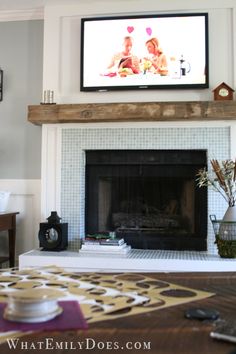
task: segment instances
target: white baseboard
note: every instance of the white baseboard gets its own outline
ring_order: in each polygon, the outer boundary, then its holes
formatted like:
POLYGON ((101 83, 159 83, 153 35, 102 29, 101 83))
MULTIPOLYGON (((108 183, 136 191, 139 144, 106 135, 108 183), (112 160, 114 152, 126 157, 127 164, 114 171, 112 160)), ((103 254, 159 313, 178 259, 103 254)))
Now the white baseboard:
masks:
MULTIPOLYGON (((41 188, 41 180, 37 179, 17 180, 19 179, 0 179, 0 190, 6 190, 11 192, 7 209, 7 211, 18 212, 20 213, 16 216, 16 261, 18 260, 18 256, 22 253, 38 247, 38 237, 39 223, 41 220, 40 202, 41 188)), ((1 247, 1 255, 8 250, 7 238, 2 236, 0 241, 1 247)), ((3 236, 5 232, 1 232, 0 235, 3 236)))

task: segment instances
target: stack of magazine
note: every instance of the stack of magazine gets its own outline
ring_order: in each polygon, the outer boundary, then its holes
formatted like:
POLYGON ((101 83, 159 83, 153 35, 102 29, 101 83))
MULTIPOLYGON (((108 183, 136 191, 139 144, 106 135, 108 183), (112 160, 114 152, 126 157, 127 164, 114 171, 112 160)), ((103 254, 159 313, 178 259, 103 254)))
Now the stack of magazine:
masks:
POLYGON ((125 255, 131 250, 131 246, 127 245, 124 240, 123 238, 115 238, 92 236, 87 236, 83 241, 80 251, 80 253, 87 254, 99 254, 120 255, 125 255))

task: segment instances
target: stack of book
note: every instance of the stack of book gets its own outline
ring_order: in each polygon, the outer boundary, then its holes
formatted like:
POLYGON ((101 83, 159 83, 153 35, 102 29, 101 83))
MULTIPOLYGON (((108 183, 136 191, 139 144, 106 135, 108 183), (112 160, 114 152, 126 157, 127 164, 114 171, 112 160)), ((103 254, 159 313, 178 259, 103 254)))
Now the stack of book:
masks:
POLYGON ((127 245, 124 241, 124 239, 114 238, 98 238, 86 237, 83 242, 80 251, 82 253, 91 254, 91 253, 96 254, 100 254, 119 255, 125 255, 131 250, 131 246, 127 245))

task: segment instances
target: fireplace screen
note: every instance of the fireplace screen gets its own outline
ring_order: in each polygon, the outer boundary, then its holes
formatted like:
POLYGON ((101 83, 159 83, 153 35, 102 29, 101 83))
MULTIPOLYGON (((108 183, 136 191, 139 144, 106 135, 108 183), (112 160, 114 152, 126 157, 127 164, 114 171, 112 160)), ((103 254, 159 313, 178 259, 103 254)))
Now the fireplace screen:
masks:
POLYGON ((197 189, 195 178, 198 169, 206 165, 206 152, 201 150, 185 151, 186 150, 124 151, 86 151, 86 233, 90 234, 103 233, 114 231, 134 248, 183 250, 187 249, 202 250, 206 249, 207 199, 206 189, 197 189))

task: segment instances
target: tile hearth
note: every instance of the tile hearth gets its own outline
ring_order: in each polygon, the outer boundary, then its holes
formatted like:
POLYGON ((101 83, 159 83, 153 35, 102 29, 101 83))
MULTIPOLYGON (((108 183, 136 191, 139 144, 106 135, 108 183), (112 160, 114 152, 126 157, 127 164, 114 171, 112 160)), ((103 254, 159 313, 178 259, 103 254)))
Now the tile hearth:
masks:
POLYGON ((236 259, 225 259, 221 258, 217 255, 211 255, 206 252, 182 251, 145 250, 141 250, 133 249, 125 256, 83 254, 73 251, 49 252, 38 249, 21 254, 19 258, 19 265, 20 269, 31 267, 38 267, 52 265, 56 265, 70 271, 89 272, 93 271, 100 272, 186 272, 190 271, 199 272, 210 272, 235 271, 236 267, 236 259))

